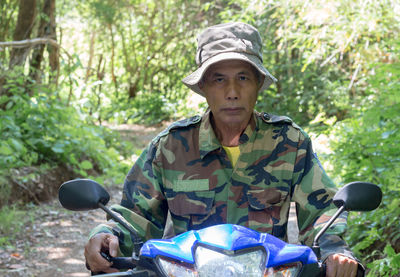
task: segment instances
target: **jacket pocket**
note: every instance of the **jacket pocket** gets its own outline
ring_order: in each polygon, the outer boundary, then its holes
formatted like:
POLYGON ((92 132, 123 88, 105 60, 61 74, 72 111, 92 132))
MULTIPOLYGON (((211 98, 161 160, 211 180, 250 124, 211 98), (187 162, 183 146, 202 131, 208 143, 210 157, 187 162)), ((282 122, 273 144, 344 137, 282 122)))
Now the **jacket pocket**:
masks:
POLYGON ((288 192, 282 191, 275 188, 268 188, 270 189, 253 190, 249 190, 247 193, 248 202, 249 206, 248 211, 249 227, 257 230, 261 232, 272 233, 274 226, 282 224, 286 219, 287 221, 286 211, 281 209, 285 202, 286 204, 286 199, 288 196, 288 192))
POLYGON ((196 215, 204 215, 209 214, 211 210, 214 202, 215 195, 214 191, 173 191, 166 191, 165 195, 166 195, 169 210, 174 214, 179 216, 196 215))
POLYGON ((269 188, 271 189, 266 189, 250 190, 247 192, 247 196, 249 204, 250 207, 255 210, 262 210, 267 209, 273 206, 281 206, 285 201, 288 195, 288 192, 278 190, 274 188, 269 188))

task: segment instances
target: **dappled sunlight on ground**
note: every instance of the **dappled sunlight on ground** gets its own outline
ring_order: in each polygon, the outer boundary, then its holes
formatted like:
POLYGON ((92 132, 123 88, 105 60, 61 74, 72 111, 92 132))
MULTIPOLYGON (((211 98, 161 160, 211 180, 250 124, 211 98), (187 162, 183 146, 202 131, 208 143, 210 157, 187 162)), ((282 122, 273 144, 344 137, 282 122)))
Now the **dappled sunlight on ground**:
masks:
POLYGON ((83 260, 73 259, 75 258, 70 258, 63 261, 65 262, 63 263, 68 264, 74 264, 81 265, 85 265, 84 261, 83 260))
POLYGON ((69 274, 64 275, 66 276, 77 277, 90 276, 88 273, 71 273, 69 274))
MULTIPOLYGON (((84 247, 90 230, 100 223, 105 222, 106 218, 104 212, 99 210, 84 212, 73 212, 67 211, 61 207, 57 200, 54 200, 49 203, 44 204, 39 207, 34 207, 35 211, 35 222, 30 226, 26 226, 24 237, 18 240, 16 245, 0 248, 0 276, 14 277, 31 276, 51 277, 56 276, 91 276, 85 265, 84 254, 84 247)), ((109 189, 111 195, 112 203, 118 203, 121 198, 121 187, 109 189)))
POLYGON ((34 249, 37 250, 35 251, 47 253, 47 257, 46 258, 50 260, 56 259, 60 259, 64 258, 71 253, 71 248, 63 247, 38 247, 34 249))

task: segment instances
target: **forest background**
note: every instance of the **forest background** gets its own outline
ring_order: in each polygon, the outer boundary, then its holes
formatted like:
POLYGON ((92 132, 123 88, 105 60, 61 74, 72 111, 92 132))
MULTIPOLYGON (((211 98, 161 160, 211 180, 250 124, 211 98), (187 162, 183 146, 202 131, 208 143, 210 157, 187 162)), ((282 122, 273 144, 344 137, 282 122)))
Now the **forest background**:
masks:
POLYGON ((189 1, 185 0, 0 0, 0 247, 10 247, 23 230, 22 226, 35 206, 55 196, 59 185, 64 181, 78 177, 92 178, 103 184, 120 184, 143 147, 122 138, 112 127, 124 124, 156 125, 200 113, 206 108, 206 104, 180 82, 196 66, 194 61, 197 33, 206 26, 231 21, 246 22, 258 27, 264 42, 264 64, 279 82, 259 95, 257 110, 289 116, 315 138, 324 142, 317 150, 326 170, 339 186, 351 181, 361 180, 378 184, 384 193, 383 202, 377 211, 350 216, 347 240, 356 254, 367 265, 370 276, 395 276, 400 270, 400 68, 399 58, 400 4, 397 0, 298 0, 294 1, 250 0, 189 1))

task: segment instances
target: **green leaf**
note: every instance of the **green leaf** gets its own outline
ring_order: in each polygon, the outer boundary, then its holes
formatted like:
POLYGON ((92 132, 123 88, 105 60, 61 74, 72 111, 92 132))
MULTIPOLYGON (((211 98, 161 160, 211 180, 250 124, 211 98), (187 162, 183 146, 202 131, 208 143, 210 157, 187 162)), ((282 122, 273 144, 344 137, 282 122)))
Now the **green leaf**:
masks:
POLYGON ((384 254, 385 253, 390 257, 394 256, 395 255, 395 251, 394 250, 391 246, 390 244, 387 244, 384 250, 384 254))
POLYGON ((79 163, 80 162, 76 159, 75 154, 71 154, 69 157, 69 161, 71 164, 78 165, 79 163))
POLYGON ((9 100, 9 97, 5 95, 1 95, 3 96, 0 96, 0 105, 4 104, 5 103, 9 100))
POLYGON ((21 142, 20 141, 13 138, 11 138, 7 141, 13 146, 13 148, 19 152, 25 152, 25 148, 21 142))
POLYGON ((7 110, 11 109, 14 104, 15 103, 11 101, 7 103, 6 106, 6 110, 7 110))
POLYGON ((64 151, 64 144, 59 142, 57 143, 51 148, 53 152, 58 153, 63 153, 64 151))
POLYGON ((87 176, 88 178, 88 174, 83 170, 79 170, 79 174, 86 178, 87 176))
POLYGON ((13 154, 14 152, 12 148, 7 144, 3 144, 1 145, 0 146, 0 155, 3 155, 8 156, 13 154))
POLYGON ((82 161, 80 164, 80 168, 86 170, 92 169, 93 167, 92 163, 90 161, 86 160, 82 161))

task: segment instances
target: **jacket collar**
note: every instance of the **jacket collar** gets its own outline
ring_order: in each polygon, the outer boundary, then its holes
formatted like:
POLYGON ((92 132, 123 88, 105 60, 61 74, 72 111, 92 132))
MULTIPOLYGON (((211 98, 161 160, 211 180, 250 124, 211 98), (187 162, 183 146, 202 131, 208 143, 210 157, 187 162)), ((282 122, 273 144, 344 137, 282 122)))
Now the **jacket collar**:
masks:
MULTIPOLYGON (((211 124, 211 117, 212 115, 210 109, 207 110, 202 117, 199 132, 199 146, 200 156, 202 160, 208 153, 217 150, 221 150, 222 146, 217 137, 215 133, 211 124)), ((255 130, 258 130, 258 121, 254 112, 253 113, 252 118, 249 125, 246 128, 242 135, 241 135, 239 140, 241 144, 248 142, 253 135, 255 130)))

